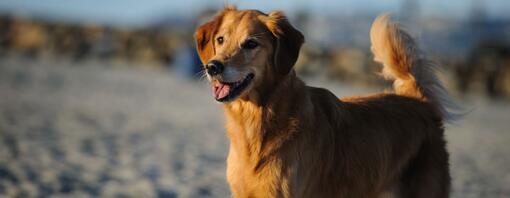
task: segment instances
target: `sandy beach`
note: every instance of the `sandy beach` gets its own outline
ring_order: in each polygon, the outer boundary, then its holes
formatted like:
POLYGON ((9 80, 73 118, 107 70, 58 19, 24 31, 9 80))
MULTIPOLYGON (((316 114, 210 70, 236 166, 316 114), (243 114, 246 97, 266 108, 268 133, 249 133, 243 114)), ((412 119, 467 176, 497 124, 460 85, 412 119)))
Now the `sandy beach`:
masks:
MULTIPOLYGON (((35 61, 18 58, 3 58, 0 63, 0 197, 227 197, 231 196, 225 178, 225 159, 228 149, 228 144, 223 127, 223 115, 221 105, 213 100, 207 83, 183 78, 168 69, 143 69, 129 65, 110 64, 91 61, 77 64, 67 61, 35 61)), ((463 103, 470 111, 463 119, 446 127, 453 185, 452 196, 457 198, 496 197, 510 197, 510 103, 494 101, 478 96, 470 96, 463 103)), ((333 91, 339 97, 373 92, 381 89, 355 87, 334 81, 315 79, 306 79, 311 85, 325 87, 333 91)))

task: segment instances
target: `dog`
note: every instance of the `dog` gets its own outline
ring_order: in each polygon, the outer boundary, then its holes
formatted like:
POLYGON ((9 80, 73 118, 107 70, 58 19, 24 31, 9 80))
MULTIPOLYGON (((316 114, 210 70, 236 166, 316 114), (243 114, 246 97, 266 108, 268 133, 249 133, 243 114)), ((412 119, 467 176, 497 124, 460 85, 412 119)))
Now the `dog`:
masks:
POLYGON ((450 108, 454 104, 443 86, 434 73, 436 65, 427 59, 419 49, 411 36, 390 20, 389 14, 377 18, 372 26, 370 36, 374 58, 383 65, 382 73, 386 78, 394 80, 394 91, 340 99, 326 89, 306 86, 297 76, 293 68, 304 40, 302 33, 292 26, 282 12, 274 11, 267 14, 257 10, 238 10, 232 6, 227 6, 210 21, 198 27, 195 33, 196 47, 211 86, 214 99, 222 103, 225 113, 227 135, 230 141, 226 173, 233 197, 341 197, 345 198, 412 197, 442 198, 449 196, 450 182, 448 155, 444 138, 444 122, 452 117, 450 108))

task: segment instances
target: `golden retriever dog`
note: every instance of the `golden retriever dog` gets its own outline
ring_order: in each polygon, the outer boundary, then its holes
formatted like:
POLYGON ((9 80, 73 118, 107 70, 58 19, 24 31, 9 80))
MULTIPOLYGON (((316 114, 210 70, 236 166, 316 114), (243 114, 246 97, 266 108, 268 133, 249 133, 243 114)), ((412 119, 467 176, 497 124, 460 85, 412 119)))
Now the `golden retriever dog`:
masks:
POLYGON ((211 85, 214 99, 224 104, 227 134, 230 142, 227 164, 227 179, 234 197, 242 198, 247 197, 321 197, 365 198, 396 197, 429 198, 449 196, 450 182, 448 156, 445 146, 443 122, 450 118, 449 107, 453 105, 446 92, 434 73, 435 65, 420 52, 414 40, 386 16, 378 17, 373 25, 370 36, 375 60, 382 63, 384 77, 394 80, 394 93, 381 93, 369 96, 340 99, 328 90, 307 86, 297 76, 293 68, 305 37, 290 24, 282 12, 277 11, 266 14, 256 10, 239 10, 229 5, 217 14, 212 20, 198 27, 195 33, 197 49, 211 85))

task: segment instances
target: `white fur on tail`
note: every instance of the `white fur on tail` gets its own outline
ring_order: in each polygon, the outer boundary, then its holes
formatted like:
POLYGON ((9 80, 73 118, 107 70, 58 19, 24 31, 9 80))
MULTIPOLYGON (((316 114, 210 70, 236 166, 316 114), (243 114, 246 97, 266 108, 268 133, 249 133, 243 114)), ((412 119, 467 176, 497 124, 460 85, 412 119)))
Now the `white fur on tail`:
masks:
POLYGON ((431 102, 437 107, 445 120, 450 121, 455 119, 460 115, 453 112, 462 110, 451 98, 446 90, 436 75, 437 65, 425 57, 418 47, 415 40, 405 31, 396 24, 391 21, 389 14, 378 16, 372 26, 370 34, 372 47, 372 51, 374 55, 374 60, 383 64, 383 69, 382 73, 385 78, 394 80, 394 89, 397 94, 417 98, 431 102))

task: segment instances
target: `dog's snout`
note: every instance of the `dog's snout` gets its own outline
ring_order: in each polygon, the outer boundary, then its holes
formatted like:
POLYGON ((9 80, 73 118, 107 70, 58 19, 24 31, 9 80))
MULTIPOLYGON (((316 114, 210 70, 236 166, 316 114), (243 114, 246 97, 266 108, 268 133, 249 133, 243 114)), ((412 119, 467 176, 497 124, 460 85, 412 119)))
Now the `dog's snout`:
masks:
POLYGON ((222 73, 224 69, 224 66, 220 61, 214 60, 208 63, 205 68, 206 68, 207 73, 212 76, 217 75, 222 73))

